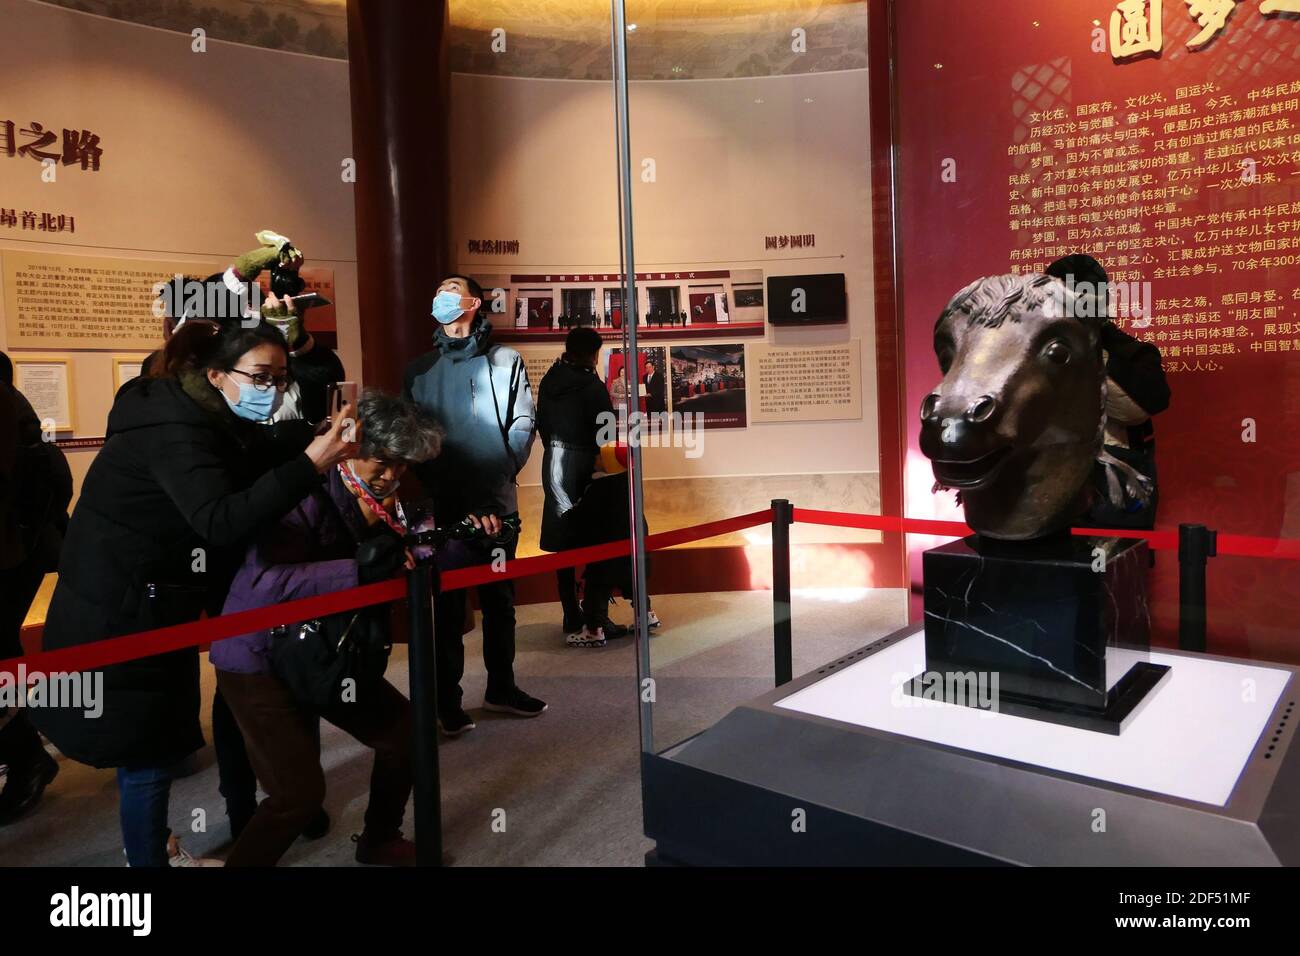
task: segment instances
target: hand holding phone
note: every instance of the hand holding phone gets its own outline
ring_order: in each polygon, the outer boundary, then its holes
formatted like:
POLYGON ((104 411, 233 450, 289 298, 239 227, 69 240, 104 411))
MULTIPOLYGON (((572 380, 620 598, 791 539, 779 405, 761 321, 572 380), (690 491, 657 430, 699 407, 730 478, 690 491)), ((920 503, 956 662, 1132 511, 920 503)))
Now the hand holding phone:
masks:
POLYGON ((343 406, 348 405, 357 406, 359 389, 358 382, 338 382, 336 395, 338 402, 337 408, 341 410, 343 406))
POLYGON ((332 304, 330 300, 316 292, 311 292, 296 296, 287 298, 288 302, 292 303, 293 309, 299 313, 313 307, 324 306, 332 304))
POLYGON ((360 436, 360 425, 355 419, 355 405, 345 403, 338 407, 337 412, 331 419, 323 423, 324 431, 317 435, 308 447, 306 453, 316 467, 317 471, 323 473, 338 462, 355 456, 358 451, 360 436))
POLYGON ((352 382, 335 382, 327 384, 326 409, 327 413, 326 418, 318 424, 316 431, 316 435, 322 435, 328 432, 339 417, 346 406, 351 406, 350 415, 354 416, 357 403, 359 390, 358 383, 352 382))

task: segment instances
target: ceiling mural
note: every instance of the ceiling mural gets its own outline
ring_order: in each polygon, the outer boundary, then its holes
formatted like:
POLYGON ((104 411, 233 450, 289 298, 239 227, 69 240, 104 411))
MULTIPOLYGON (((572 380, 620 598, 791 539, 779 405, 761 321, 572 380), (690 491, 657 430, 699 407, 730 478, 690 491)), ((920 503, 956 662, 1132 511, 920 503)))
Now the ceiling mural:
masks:
MULTIPOLYGON (((866 67, 866 0, 628 0, 628 20, 637 27, 629 36, 629 75, 637 79, 679 79, 760 76, 834 71, 866 67), (806 52, 792 50, 795 28, 806 31, 806 52)), ((610 78, 609 0, 451 0, 449 48, 452 71, 505 76, 568 79, 606 79, 610 78), (493 52, 494 30, 504 33, 505 51, 493 52)), ((210 38, 338 59, 347 58, 346 0, 48 0, 62 7, 188 34, 201 26, 210 38)))
MULTIPOLYGON (((834 71, 866 67, 866 0, 628 0, 627 21, 637 27, 628 37, 629 76, 636 79, 678 79, 757 76, 834 71), (794 52, 792 32, 798 27, 806 32, 806 52, 794 52)), ((510 76, 600 79, 611 77, 609 0, 451 0, 451 66, 454 71, 510 76), (507 53, 492 52, 492 30, 504 28, 507 53)))
POLYGON ((345 0, 47 0, 58 6, 140 24, 189 34, 196 28, 203 28, 209 38, 340 59, 347 58, 345 0))

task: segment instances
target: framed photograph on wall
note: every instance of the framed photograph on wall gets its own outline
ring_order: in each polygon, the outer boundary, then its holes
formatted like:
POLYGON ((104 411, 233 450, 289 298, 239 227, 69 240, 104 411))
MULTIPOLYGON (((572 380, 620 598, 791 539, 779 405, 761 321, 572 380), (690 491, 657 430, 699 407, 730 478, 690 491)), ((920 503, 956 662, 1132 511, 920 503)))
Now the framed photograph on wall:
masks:
MULTIPOLYGON (((638 365, 636 374, 639 411, 649 414, 660 414, 669 411, 667 381, 667 348, 660 346, 638 347, 638 365)), ((605 357, 605 383, 616 411, 626 413, 628 405, 626 383, 624 372, 625 363, 624 352, 622 348, 610 348, 605 357)))
POLYGON ((117 354, 112 357, 113 367, 113 387, 115 395, 126 382, 140 376, 143 362, 147 357, 146 353, 139 354, 117 354))
POLYGON ((673 412, 700 414, 700 423, 706 428, 744 428, 747 423, 745 364, 745 349, 743 344, 697 346, 672 346, 670 352, 673 412))
POLYGON ((52 421, 54 431, 60 433, 72 433, 76 431, 76 422, 72 360, 66 356, 23 354, 11 356, 15 375, 14 384, 32 406, 44 428, 46 422, 52 421))

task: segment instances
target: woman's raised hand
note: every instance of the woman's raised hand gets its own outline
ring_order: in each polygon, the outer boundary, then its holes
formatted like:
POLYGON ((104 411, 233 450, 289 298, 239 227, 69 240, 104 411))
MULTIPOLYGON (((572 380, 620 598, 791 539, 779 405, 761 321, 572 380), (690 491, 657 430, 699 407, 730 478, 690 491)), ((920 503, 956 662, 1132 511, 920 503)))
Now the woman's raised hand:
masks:
POLYGON ((357 456, 360 437, 361 424, 355 418, 355 406, 350 402, 343 405, 339 412, 333 416, 329 430, 315 438, 307 448, 306 453, 320 473, 324 473, 336 463, 357 456))

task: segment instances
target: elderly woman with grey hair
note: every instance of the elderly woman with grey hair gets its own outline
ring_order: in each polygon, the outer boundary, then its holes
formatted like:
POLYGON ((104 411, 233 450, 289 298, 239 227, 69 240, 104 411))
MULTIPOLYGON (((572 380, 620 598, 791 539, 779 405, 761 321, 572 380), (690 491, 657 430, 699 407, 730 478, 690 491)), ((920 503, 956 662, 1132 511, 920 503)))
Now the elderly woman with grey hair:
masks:
MULTIPOLYGON (((358 862, 385 865, 414 865, 414 847, 399 831, 411 789, 409 701, 381 676, 387 653, 387 607, 381 606, 281 629, 247 634, 213 644, 210 654, 220 688, 242 732, 252 766, 267 796, 236 840, 225 865, 274 865, 320 810, 325 790, 316 723, 321 716, 375 750, 369 804, 355 854, 358 862), (340 671, 340 654, 351 654, 360 670, 340 671)), ((329 470, 322 484, 250 547, 223 609, 226 614, 386 580, 412 561, 402 536, 420 517, 395 496, 407 467, 438 455, 442 434, 431 418, 405 399, 367 390, 356 407, 360 430, 359 455, 329 470)))

